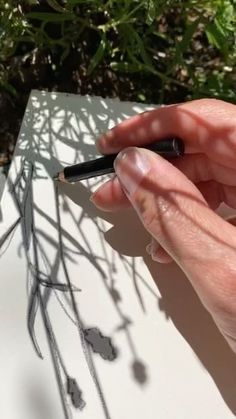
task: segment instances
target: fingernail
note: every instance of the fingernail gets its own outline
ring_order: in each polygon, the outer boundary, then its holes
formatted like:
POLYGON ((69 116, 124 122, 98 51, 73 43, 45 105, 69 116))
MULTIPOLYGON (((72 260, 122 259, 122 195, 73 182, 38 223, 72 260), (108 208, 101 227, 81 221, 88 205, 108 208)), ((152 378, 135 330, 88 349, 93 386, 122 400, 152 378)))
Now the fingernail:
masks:
POLYGON ((117 175, 122 185, 128 194, 132 195, 136 190, 143 179, 150 170, 150 164, 148 159, 146 156, 144 151, 135 147, 130 147, 120 152, 117 157, 114 163, 114 167, 117 175))
POLYGON ((152 251, 152 243, 149 243, 146 247, 146 252, 149 254, 147 255, 151 255, 152 251))
POLYGON ((159 247, 160 247, 159 243, 155 240, 153 239, 146 247, 146 252, 151 256, 153 260, 157 260, 155 259, 156 257, 156 253, 159 247))
POLYGON ((103 148, 104 138, 102 135, 99 139, 98 141, 97 139, 96 146, 97 150, 101 153, 103 152, 103 148))
POLYGON ((151 255, 153 261, 156 262, 160 262, 162 260, 159 255, 158 255, 154 253, 154 254, 151 255))
POLYGON ((94 194, 92 194, 89 199, 91 203, 92 202, 94 205, 94 194))

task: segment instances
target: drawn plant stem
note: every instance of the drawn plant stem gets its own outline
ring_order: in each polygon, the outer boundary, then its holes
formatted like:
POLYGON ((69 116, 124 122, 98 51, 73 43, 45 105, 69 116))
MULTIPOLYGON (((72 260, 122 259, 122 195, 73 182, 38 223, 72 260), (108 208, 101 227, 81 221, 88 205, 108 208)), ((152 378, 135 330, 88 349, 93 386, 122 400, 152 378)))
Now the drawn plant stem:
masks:
POLYGON ((11 234, 13 233, 20 222, 21 221, 21 217, 17 218, 15 222, 11 225, 5 234, 4 233, 0 240, 0 250, 4 244, 11 234))
MULTIPOLYGON (((28 172, 21 171, 21 181, 18 176, 16 185, 11 183, 13 199, 22 216, 17 221, 21 223, 22 236, 27 264, 32 280, 29 301, 27 321, 29 332, 34 346, 38 355, 42 358, 42 354, 36 339, 34 331, 34 324, 38 305, 40 309, 49 347, 57 381, 65 419, 71 419, 71 414, 66 394, 66 388, 73 405, 77 408, 81 409, 86 405, 82 398, 82 393, 77 384, 76 380, 68 374, 59 349, 47 309, 46 302, 41 288, 54 288, 63 292, 68 292, 67 284, 53 283, 50 277, 49 277, 39 270, 39 250, 34 220, 34 209, 32 183, 33 173, 33 165, 28 162, 28 172), (32 261, 29 249, 30 237, 32 242, 33 256, 32 261), (26 216, 26 207, 30 212, 26 216), (66 377, 63 381, 62 374, 66 377), (73 382, 73 386, 67 384, 73 382)), ((71 284, 71 288, 74 293, 75 289, 71 284)), ((5 236, 10 235, 9 230, 5 236)))
POLYGON ((60 212, 59 193, 58 189, 58 185, 54 186, 55 197, 56 213, 57 217, 58 235, 58 240, 60 256, 66 280, 68 287, 72 305, 77 325, 77 328, 86 362, 90 372, 91 378, 92 378, 100 400, 103 409, 104 415, 106 419, 111 419, 105 399, 96 373, 94 364, 92 359, 91 352, 85 340, 84 331, 84 327, 81 319, 79 313, 78 309, 73 292, 65 260, 64 256, 63 247, 62 233, 60 212))

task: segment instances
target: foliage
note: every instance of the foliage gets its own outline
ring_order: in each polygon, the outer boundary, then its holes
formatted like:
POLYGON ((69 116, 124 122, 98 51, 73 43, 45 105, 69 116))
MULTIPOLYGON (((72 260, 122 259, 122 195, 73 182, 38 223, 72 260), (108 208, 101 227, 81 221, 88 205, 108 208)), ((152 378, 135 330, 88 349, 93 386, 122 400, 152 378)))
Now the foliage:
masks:
MULTIPOLYGON (((21 2, 10 0, 0 2, 0 73, 0 84, 12 94, 16 93, 11 81, 12 65, 12 57, 20 53, 26 48, 27 54, 32 51, 47 51, 53 64, 54 57, 59 54, 60 58, 59 64, 63 69, 63 63, 73 50, 85 50, 91 59, 86 65, 87 77, 92 77, 98 69, 105 66, 118 74, 122 73, 141 74, 145 77, 152 74, 154 86, 158 84, 157 102, 165 101, 165 94, 176 86, 185 91, 185 98, 192 98, 204 96, 220 97, 235 102, 235 81, 236 45, 235 41, 236 25, 236 0, 89 0, 50 0, 44 1, 30 0, 21 2)), ((146 93, 141 91, 136 93, 139 100, 146 100, 146 93)))

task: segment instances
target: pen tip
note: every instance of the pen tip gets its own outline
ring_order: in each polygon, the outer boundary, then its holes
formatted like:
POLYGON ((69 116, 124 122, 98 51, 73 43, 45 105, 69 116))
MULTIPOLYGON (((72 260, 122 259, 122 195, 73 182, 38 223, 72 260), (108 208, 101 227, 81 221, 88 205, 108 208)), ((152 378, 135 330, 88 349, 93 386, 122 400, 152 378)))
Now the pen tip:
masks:
POLYGON ((65 181, 64 171, 60 172, 59 172, 53 176, 53 180, 56 181, 61 182, 65 182, 66 180, 65 181))

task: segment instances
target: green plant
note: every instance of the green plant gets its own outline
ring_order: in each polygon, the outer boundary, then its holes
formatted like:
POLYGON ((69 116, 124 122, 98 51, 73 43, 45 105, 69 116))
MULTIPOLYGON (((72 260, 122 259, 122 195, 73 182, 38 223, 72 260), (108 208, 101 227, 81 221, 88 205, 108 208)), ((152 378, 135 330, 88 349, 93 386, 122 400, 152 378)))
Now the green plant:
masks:
MULTIPOLYGON (((84 48, 91 59, 86 65, 87 76, 91 78, 100 66, 105 66, 118 73, 136 73, 153 77, 153 83, 158 83, 157 101, 165 101, 165 93, 175 88, 184 89, 186 98, 206 96, 221 97, 235 102, 235 74, 234 69, 236 61, 235 33, 236 23, 235 0, 103 0, 49 0, 42 2, 33 0, 22 2, 21 6, 17 5, 18 2, 10 1, 0 8, 1 13, 0 22, 0 62, 6 72, 11 70, 7 67, 8 59, 14 54, 20 44, 25 43, 30 45, 31 49, 46 50, 51 54, 60 53, 60 66, 73 49, 84 48)), ((3 76, 0 84, 9 87, 8 76, 3 76)), ((147 97, 141 92, 137 92, 137 97, 142 101, 147 97)))

